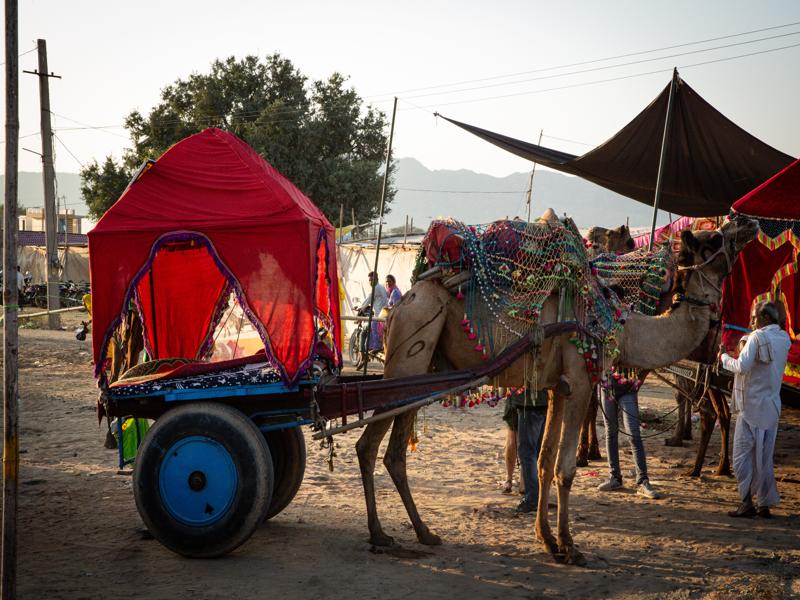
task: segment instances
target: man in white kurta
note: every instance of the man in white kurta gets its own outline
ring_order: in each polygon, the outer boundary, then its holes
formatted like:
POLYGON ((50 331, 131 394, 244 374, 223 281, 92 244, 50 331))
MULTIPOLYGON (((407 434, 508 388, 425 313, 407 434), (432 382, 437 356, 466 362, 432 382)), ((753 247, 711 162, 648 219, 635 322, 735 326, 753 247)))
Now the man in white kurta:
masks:
POLYGON ((736 510, 729 512, 730 516, 737 517, 770 516, 769 508, 778 503, 779 499, 773 466, 773 455, 781 406, 780 394, 781 384, 791 342, 789 335, 779 326, 780 316, 775 304, 763 301, 755 307, 754 312, 756 330, 751 332, 737 360, 724 353, 721 357, 723 367, 735 374, 733 401, 733 410, 738 413, 733 444, 733 466, 742 503, 736 510))

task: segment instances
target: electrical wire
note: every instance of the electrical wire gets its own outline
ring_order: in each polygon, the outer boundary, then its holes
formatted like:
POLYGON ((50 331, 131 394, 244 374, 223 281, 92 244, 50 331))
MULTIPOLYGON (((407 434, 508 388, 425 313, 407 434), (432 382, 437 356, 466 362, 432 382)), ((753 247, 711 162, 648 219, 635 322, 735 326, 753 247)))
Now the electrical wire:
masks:
MULTIPOLYGON (((658 69, 641 73, 636 73, 598 80, 577 83, 535 90, 531 90, 499 95, 427 105, 418 108, 425 110, 432 108, 477 102, 536 94, 588 86, 664 73, 673 71, 673 67, 663 69, 658 69)), ((694 63, 676 67, 680 70, 743 58, 799 47, 800 43, 738 55, 694 63)))
POLYGON ((703 49, 695 50, 652 58, 643 59, 612 65, 608 65, 580 70, 541 76, 514 81, 483 85, 446 91, 432 92, 408 96, 412 98, 418 98, 445 95, 519 84, 583 74, 658 61, 734 47, 792 36, 800 35, 800 31, 786 33, 747 41, 739 42, 703 49))
POLYGON ((771 30, 800 25, 800 21, 789 23, 711 38, 647 50, 634 52, 597 59, 593 59, 553 66, 495 76, 460 81, 418 88, 414 88, 392 93, 378 94, 368 97, 376 97, 391 96, 460 85, 464 85, 536 73, 591 64, 657 52, 695 45, 714 41, 718 41, 771 30))
POLYGON ((85 164, 77 158, 77 157, 57 135, 53 132, 53 137, 57 140, 70 155, 83 169, 85 164))

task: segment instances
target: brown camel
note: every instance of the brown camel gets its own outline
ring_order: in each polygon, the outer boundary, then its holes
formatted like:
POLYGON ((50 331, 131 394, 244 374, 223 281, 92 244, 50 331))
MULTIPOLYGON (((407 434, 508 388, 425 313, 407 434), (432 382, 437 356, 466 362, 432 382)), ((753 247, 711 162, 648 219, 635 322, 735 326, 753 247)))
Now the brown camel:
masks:
MULTIPOLYGON (((569 494, 576 470, 575 458, 579 433, 591 394, 591 380, 582 357, 578 355, 568 335, 545 339, 535 355, 523 357, 506 371, 498 385, 526 385, 526 366, 535 365, 537 388, 554 390, 549 407, 539 463, 540 494, 536 520, 536 535, 557 560, 570 564, 585 565, 585 559, 575 547, 569 529, 569 494), (549 489, 555 474, 557 481, 558 493, 557 536, 553 536, 548 517, 549 489)), ((692 265, 684 273, 686 295, 669 312, 655 318, 632 313, 626 321, 619 340, 617 364, 650 370, 668 365, 688 355, 704 338, 721 295, 721 285, 740 250, 757 235, 756 221, 740 218, 726 223, 719 231, 682 234, 685 255, 692 265)), ((461 302, 436 281, 417 282, 393 310, 387 324, 385 377, 418 375, 428 371, 435 351, 442 354, 455 368, 470 368, 481 360, 459 324, 465 311, 461 302)), ((415 410, 393 417, 394 425, 384 459, 384 463, 402 499, 419 541, 425 544, 439 544, 442 540, 429 530, 418 513, 409 486, 406 469, 407 444, 413 428, 415 410)), ((368 424, 356 445, 365 493, 371 544, 390 545, 394 542, 382 529, 377 513, 374 483, 374 469, 380 443, 391 425, 391 418, 368 424)), ((544 303, 538 320, 541 325, 558 321, 559 301, 556 293, 544 303)))
MULTIPOLYGON (((590 245, 587 251, 587 257, 592 258, 603 253, 621 253, 633 250, 635 245, 627 225, 622 225, 614 229, 609 229, 601 227, 592 227, 586 235, 590 245)), ((587 410, 587 414, 581 429, 576 461, 578 466, 587 466, 589 460, 601 460, 596 424, 599 404, 595 387, 587 410)))

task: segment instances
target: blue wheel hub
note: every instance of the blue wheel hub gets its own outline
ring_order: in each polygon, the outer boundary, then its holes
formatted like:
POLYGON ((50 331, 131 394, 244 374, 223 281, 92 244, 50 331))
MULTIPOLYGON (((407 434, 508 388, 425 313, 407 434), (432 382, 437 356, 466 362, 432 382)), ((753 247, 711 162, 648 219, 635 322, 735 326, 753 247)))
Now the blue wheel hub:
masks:
POLYGON ((230 508, 235 498, 238 485, 238 473, 230 453, 222 444, 211 438, 204 436, 191 436, 182 439, 167 449, 159 469, 159 489, 162 503, 173 518, 189 526, 207 526, 221 519, 230 508))

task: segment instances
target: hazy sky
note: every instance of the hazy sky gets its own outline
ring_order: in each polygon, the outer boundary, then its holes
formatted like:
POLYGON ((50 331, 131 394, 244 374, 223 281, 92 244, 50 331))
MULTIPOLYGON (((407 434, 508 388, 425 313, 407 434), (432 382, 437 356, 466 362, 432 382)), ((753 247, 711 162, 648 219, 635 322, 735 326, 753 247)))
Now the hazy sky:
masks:
MULTIPOLYGON (((800 2, 789 0, 734 1, 722 0, 524 2, 520 1, 318 1, 141 1, 21 0, 19 52, 35 49, 37 37, 47 39, 50 69, 64 78, 50 81, 55 133, 75 157, 56 141, 56 170, 77 172, 83 163, 112 154, 118 157, 128 142, 122 119, 134 108, 146 112, 158 101, 160 89, 177 78, 206 71, 213 58, 280 52, 311 78, 325 78, 335 70, 347 75, 362 98, 389 112, 393 93, 402 99, 396 122, 395 157, 413 156, 430 168, 465 168, 496 175, 528 170, 530 164, 434 118, 430 110, 532 142, 543 128, 543 144, 578 155, 606 139, 643 109, 668 83, 672 66, 678 66, 684 79, 728 117, 769 144, 794 156, 800 156, 800 46, 702 66, 691 65, 800 43, 800 2), (798 22, 792 26, 556 70, 544 69, 694 42, 798 22), (651 72, 658 73, 556 90, 549 89, 651 72), (407 91, 469 81, 446 89, 457 93, 441 94, 442 88, 407 91), (644 60, 648 61, 615 68, 608 65, 644 60), (689 52, 681 57, 650 59, 689 52), (708 52, 698 50, 734 44, 708 52)), ((40 151, 37 80, 35 76, 20 74, 20 133, 22 146, 40 151)), ((20 170, 40 170, 40 157, 21 151, 20 170)), ((21 69, 36 68, 36 52, 20 57, 21 69)))

